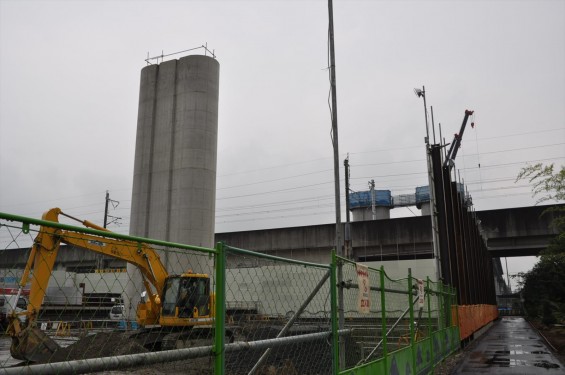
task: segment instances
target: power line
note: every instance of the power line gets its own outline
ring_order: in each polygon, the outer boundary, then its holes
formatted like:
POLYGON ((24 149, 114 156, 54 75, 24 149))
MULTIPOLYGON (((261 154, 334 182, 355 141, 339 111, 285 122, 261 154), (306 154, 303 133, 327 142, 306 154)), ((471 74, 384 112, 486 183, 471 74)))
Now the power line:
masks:
POLYGON ((323 185, 327 185, 332 183, 332 181, 328 181, 330 182, 325 182, 313 184, 305 185, 294 187, 282 189, 267 191, 269 192, 260 192, 240 195, 220 198, 216 198, 217 201, 220 200, 239 198, 245 197, 249 197, 253 196, 270 194, 278 192, 286 192, 303 188, 323 185))
POLYGON ((463 171, 475 169, 487 169, 505 166, 514 165, 521 165, 529 163, 535 163, 553 160, 565 159, 565 157, 554 157, 556 158, 551 158, 532 160, 516 162, 506 163, 500 164, 484 165, 472 167, 465 168, 459 169, 463 171))
POLYGON ((275 182, 300 177, 308 176, 325 172, 332 171, 332 169, 325 169, 327 170, 316 171, 302 174, 298 175, 294 175, 290 176, 267 180, 258 181, 250 183, 238 185, 232 185, 228 187, 219 188, 216 190, 222 190, 235 188, 256 185, 264 183, 275 182))
POLYGON ((288 204, 307 203, 307 202, 323 200, 333 200, 333 195, 325 195, 323 196, 318 196, 310 198, 302 199, 296 199, 292 200, 280 201, 270 203, 260 204, 254 204, 242 206, 229 207, 221 208, 217 208, 216 211, 231 211, 241 209, 256 208, 260 208, 272 206, 276 206, 288 204))

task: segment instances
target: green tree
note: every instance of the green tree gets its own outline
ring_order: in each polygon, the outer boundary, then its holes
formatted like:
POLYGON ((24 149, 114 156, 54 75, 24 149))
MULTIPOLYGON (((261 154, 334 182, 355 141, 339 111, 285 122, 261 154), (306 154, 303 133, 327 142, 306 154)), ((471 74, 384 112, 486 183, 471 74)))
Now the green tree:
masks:
MULTIPOLYGON (((548 325, 565 319, 565 206, 552 206, 544 211, 542 215, 553 214, 552 225, 557 229, 557 235, 550 242, 547 249, 541 253, 539 262, 528 272, 521 274, 522 280, 522 295, 524 299, 524 306, 529 316, 535 318, 541 318, 544 323, 548 325)), ((560 170, 556 172, 553 164, 547 165, 537 164, 522 169, 517 177, 516 182, 520 180, 528 180, 532 185, 533 196, 537 198, 537 204, 549 201, 565 201, 565 169, 562 165, 560 170)))
POLYGON ((539 163, 534 165, 523 168, 517 176, 516 181, 527 179, 532 185, 532 192, 534 196, 538 196, 537 204, 547 201, 561 201, 565 200, 565 167, 561 166, 561 170, 558 172, 554 172, 554 164, 544 166, 543 164, 539 163))
MULTIPOLYGON (((546 165, 540 163, 523 168, 517 176, 516 181, 525 180, 532 184, 532 195, 537 198, 536 204, 551 201, 565 201, 565 167, 561 166, 560 170, 555 172, 554 164, 546 165)), ((541 254, 559 254, 565 252, 565 206, 554 206, 544 210, 542 215, 553 214, 552 224, 557 232, 557 236, 550 241, 548 248, 541 254)))
POLYGON ((524 307, 531 318, 541 318, 545 324, 552 324, 565 318, 565 253, 560 254, 554 254, 542 255, 539 261, 530 271, 523 274, 523 283, 522 296, 524 300, 524 307))

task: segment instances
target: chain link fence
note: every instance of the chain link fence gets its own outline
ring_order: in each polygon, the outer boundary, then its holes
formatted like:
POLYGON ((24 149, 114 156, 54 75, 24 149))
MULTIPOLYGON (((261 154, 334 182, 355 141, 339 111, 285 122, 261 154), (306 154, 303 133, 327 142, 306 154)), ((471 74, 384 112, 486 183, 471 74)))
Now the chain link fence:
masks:
POLYGON ((0 322, 5 333, 0 339, 0 367, 3 373, 19 373, 25 369, 42 373, 74 373, 116 368, 122 369, 144 364, 144 371, 197 374, 214 373, 214 357, 211 350, 177 356, 176 360, 153 355, 180 348, 212 347, 215 341, 214 323, 216 282, 214 277, 215 249, 206 249, 115 234, 86 221, 81 223, 86 227, 76 227, 59 222, 65 214, 56 209, 47 212, 41 221, 2 214, 0 222, 0 242, 3 250, 0 259, 0 322))
POLYGON ((295 261, 270 256, 226 246, 226 314, 228 318, 228 326, 234 325, 236 341, 254 342, 284 337, 288 339, 288 343, 269 350, 261 349, 248 350, 226 355, 226 374, 328 374, 332 372, 332 344, 330 340, 332 304, 330 289, 330 266, 295 261))
POLYGON ((220 244, 211 249, 115 234, 86 221, 79 227, 60 222, 66 214, 51 210, 40 220, 0 213, 0 322, 7 333, 0 337, 0 374, 39 373, 88 373, 113 370, 122 373, 133 371, 145 374, 253 374, 264 375, 367 374, 379 371, 402 374, 426 372, 459 345, 458 333, 451 313, 455 292, 439 283, 407 277, 399 280, 391 280, 382 269, 374 269, 334 256, 332 263, 327 265, 291 260, 220 244))

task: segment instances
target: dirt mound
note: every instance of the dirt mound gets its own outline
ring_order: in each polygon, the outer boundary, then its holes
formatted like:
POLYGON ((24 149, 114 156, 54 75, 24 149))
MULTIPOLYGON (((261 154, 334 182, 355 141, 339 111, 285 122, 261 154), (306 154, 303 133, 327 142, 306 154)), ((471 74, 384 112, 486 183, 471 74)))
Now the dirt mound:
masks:
POLYGON ((148 352, 149 351, 127 335, 122 332, 110 332, 108 333, 98 333, 94 335, 88 336, 67 347, 56 351, 50 359, 49 362, 57 362, 82 359, 105 357, 148 352))

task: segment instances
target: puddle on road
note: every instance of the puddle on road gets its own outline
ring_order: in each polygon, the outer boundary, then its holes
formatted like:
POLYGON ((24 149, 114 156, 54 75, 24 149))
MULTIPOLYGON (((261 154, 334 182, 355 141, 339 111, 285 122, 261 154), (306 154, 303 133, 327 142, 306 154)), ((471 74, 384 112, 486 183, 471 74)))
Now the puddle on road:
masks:
POLYGON ((497 357, 495 356, 487 360, 483 363, 490 365, 502 367, 513 367, 524 366, 528 365, 529 362, 525 360, 516 359, 505 357, 497 357))
POLYGON ((534 366, 538 367, 547 368, 545 369, 559 368, 560 366, 554 363, 545 361, 541 361, 533 363, 534 366))

